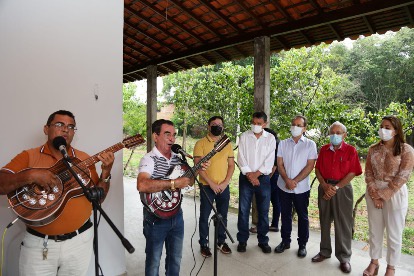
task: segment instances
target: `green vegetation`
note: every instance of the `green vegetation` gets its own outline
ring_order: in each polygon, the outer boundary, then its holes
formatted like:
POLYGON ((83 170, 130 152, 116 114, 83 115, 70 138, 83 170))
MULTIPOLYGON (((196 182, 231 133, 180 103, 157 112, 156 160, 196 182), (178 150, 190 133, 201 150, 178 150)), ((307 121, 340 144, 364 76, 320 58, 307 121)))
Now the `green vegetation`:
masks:
MULTIPOLYGON (((412 175, 408 184, 409 190, 409 207, 406 222, 406 226, 403 235, 403 245, 402 252, 406 254, 414 255, 414 175, 412 175)), ((355 230, 354 239, 357 240, 367 242, 368 240, 368 228, 367 213, 365 199, 363 199, 359 205, 355 220, 355 230)), ((314 229, 319 229, 319 214, 317 204, 317 189, 318 183, 316 179, 312 187, 309 209, 309 215, 310 227, 314 229)), ((136 178, 139 162, 142 157, 146 152, 146 146, 141 146, 137 147, 124 174, 123 175, 136 178)), ((237 166, 230 185, 231 199, 230 207, 237 210, 238 206, 238 183, 239 171, 237 166)), ((363 175, 354 178, 352 182, 354 190, 354 204, 365 192, 365 184, 363 175)), ((191 153, 197 139, 187 137, 187 151, 191 153)), ((124 149, 124 166, 130 155, 131 150, 124 149)), ((178 137, 176 143, 182 143, 182 137, 178 137)), ((311 174, 311 179, 314 179, 314 173, 311 174)), ((237 156, 237 150, 234 155, 237 156)))
MULTIPOLYGON (((401 119, 409 143, 414 145, 414 106, 413 101, 414 91, 414 29, 403 28, 398 32, 390 32, 383 35, 374 35, 356 40, 351 48, 340 42, 284 51, 271 55, 270 66, 270 112, 269 116, 270 128, 276 130, 281 139, 289 137, 290 119, 299 113, 308 117, 308 136, 316 142, 318 147, 328 142, 328 128, 334 121, 340 121, 348 127, 347 141, 356 147, 360 156, 364 158, 370 145, 378 141, 377 132, 381 119, 385 115, 395 114, 401 119)), ((239 135, 250 127, 251 115, 254 111, 254 59, 250 57, 242 60, 222 63, 163 76, 163 90, 161 94, 168 104, 176 106, 172 120, 175 124, 180 136, 177 142, 189 152, 193 150, 195 139, 205 135, 207 119, 215 114, 224 117, 226 134, 232 139, 233 145, 239 135)), ((146 136, 146 106, 135 97, 135 84, 126 84, 123 91, 124 135, 142 134, 146 136)), ((408 216, 403 239, 403 252, 414 255, 414 193, 410 191, 408 216)), ((367 241, 368 234, 366 200, 362 200, 357 211, 355 225, 355 240, 367 241)), ((129 161, 130 151, 124 150, 125 175, 136 177, 139 160, 145 152, 145 147, 139 147, 134 153, 129 161)), ((314 182, 309 210, 311 227, 318 228, 317 187, 318 183, 314 182)), ((237 208, 238 204, 238 170, 235 171, 231 186, 231 206, 237 208)), ((364 179, 361 175, 353 180, 355 203, 365 192, 364 179)), ((408 185, 413 188, 414 175, 408 185)))

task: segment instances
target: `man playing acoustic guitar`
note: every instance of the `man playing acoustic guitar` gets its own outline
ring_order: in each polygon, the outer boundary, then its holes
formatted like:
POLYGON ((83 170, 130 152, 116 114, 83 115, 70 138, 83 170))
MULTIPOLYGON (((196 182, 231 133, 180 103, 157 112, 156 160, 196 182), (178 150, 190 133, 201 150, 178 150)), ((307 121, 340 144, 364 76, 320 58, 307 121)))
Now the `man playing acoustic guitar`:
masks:
MULTIPOLYGON (((24 220, 27 225, 27 231, 21 246, 19 265, 20 275, 86 275, 92 255, 93 245, 93 232, 92 223, 89 218, 92 210, 92 205, 84 195, 80 193, 82 195, 71 198, 60 208, 64 208, 53 221, 43 222, 37 218, 32 223, 29 218, 24 220)), ((0 194, 6 195, 26 185, 30 185, 36 187, 27 191, 27 204, 44 204, 48 200, 52 201, 62 185, 60 177, 48 169, 57 163, 62 157, 62 153, 54 147, 53 142, 60 135, 66 142, 68 154, 71 159, 85 160, 90 156, 70 146, 76 131, 76 124, 74 115, 70 111, 60 110, 50 115, 43 129, 48 138, 46 143, 40 147, 26 150, 19 154, 0 170, 0 194), (41 195, 38 203, 31 202, 37 195, 41 195)), ((95 166, 91 165, 88 169, 90 178, 83 178, 87 182, 96 183, 95 187, 102 187, 105 196, 109 189, 110 174, 114 159, 114 152, 106 152, 96 156, 102 163, 102 175, 98 177, 95 166)))

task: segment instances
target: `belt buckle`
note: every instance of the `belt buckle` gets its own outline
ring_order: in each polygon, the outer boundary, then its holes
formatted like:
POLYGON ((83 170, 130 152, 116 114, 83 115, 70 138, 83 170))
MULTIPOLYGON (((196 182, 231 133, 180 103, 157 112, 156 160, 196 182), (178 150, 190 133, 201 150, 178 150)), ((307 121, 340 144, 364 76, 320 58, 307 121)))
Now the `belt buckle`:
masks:
POLYGON ((55 235, 54 237, 54 241, 57 242, 61 242, 72 238, 77 235, 75 231, 74 233, 70 233, 61 235, 55 235))

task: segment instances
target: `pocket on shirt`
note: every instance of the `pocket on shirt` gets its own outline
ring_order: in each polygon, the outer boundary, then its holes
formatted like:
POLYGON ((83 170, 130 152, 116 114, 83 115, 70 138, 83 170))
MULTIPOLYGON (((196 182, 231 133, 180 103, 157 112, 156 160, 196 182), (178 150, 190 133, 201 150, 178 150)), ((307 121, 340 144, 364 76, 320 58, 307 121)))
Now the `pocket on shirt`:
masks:
POLYGON ((390 200, 391 206, 393 210, 407 210, 408 208, 408 193, 407 186, 405 183, 391 198, 390 200))
POLYGON ((352 162, 348 161, 344 161, 340 163, 340 169, 341 173, 345 175, 349 173, 350 167, 350 163, 352 162))

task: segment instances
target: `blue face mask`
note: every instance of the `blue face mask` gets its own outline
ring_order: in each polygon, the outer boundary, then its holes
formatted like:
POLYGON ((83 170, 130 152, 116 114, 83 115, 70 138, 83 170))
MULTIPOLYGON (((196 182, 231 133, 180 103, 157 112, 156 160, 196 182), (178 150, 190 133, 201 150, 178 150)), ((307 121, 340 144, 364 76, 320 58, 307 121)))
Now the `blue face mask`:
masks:
POLYGON ((339 145, 342 141, 342 135, 332 134, 334 135, 330 135, 330 140, 331 144, 335 146, 339 145))

